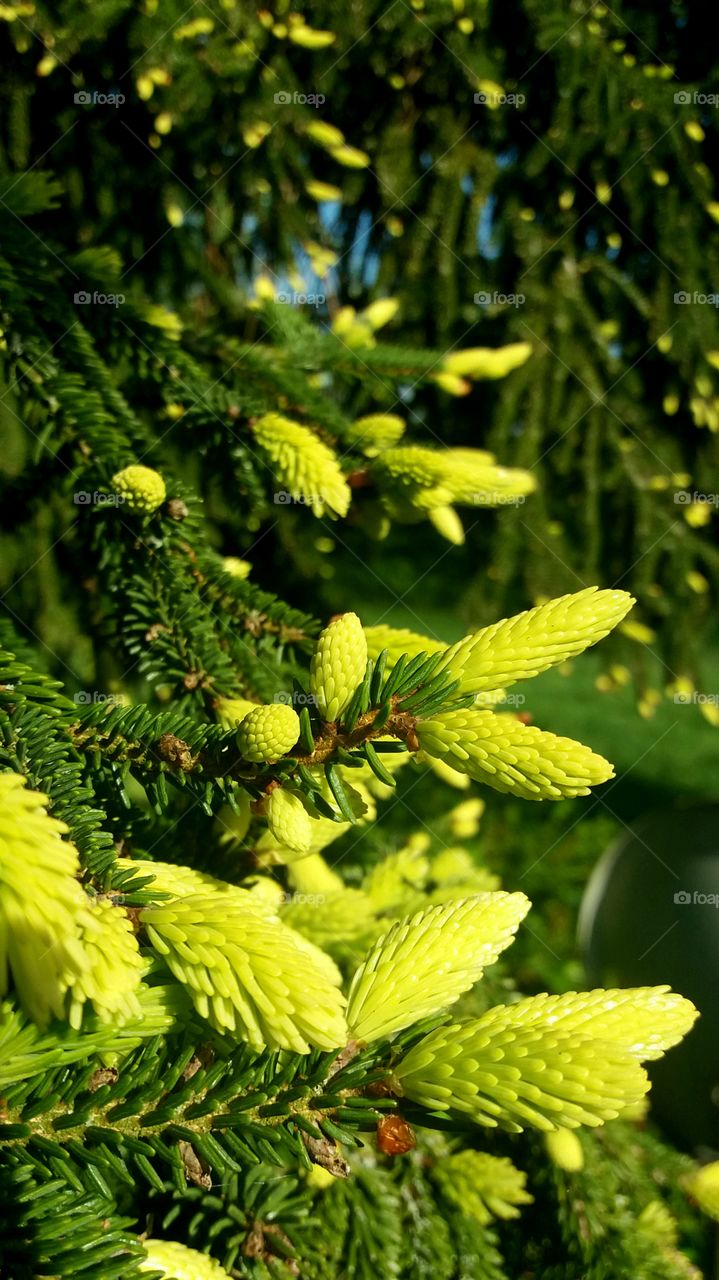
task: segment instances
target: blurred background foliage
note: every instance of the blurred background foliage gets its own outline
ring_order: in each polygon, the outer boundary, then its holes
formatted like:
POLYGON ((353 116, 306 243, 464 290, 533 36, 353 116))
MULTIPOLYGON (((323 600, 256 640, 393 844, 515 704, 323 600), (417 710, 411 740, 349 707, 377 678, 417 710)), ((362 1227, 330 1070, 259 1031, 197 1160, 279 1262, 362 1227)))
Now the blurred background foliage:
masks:
MULTIPOLYGON (((1 8, 5 73, 0 160, 8 172, 37 166, 63 173, 61 206, 37 218, 35 249, 54 236, 78 252, 111 244, 106 283, 178 310, 189 344, 216 355, 218 375, 237 357, 232 343, 287 338, 294 305, 320 327, 333 322, 349 349, 357 343, 337 319, 341 309, 391 295, 400 308, 382 336, 399 353, 529 341, 533 356, 508 379, 450 393, 385 356, 358 356, 363 377, 350 385, 336 366, 325 385, 347 414, 399 411, 422 441, 490 447, 503 463, 532 469, 540 488, 520 506, 472 515, 464 546, 451 552, 430 527, 394 529, 389 541, 368 545, 363 527, 318 528, 305 510, 273 511, 260 529, 219 500, 216 485, 202 484, 213 515, 269 582, 289 553, 295 566, 294 599, 325 613, 364 597, 369 618, 418 627, 417 614, 443 636, 590 581, 630 588, 638 597, 634 631, 620 639, 605 688, 618 689, 631 668, 643 714, 651 716, 667 685, 710 692, 718 555, 714 533, 717 464, 719 329, 716 305, 674 298, 711 297, 718 274, 716 49, 704 38, 706 7, 664 1, 660 6, 431 0, 357 3, 344 10, 318 2, 306 16, 281 1, 269 9, 216 1, 19 3, 1 8), (258 278, 262 293, 292 301, 253 310, 258 278)), ((177 445, 192 456, 192 434, 178 428, 177 445)), ((717 707, 703 702, 699 710, 716 721, 717 707)), ((300 362, 308 338, 295 336, 300 362)))

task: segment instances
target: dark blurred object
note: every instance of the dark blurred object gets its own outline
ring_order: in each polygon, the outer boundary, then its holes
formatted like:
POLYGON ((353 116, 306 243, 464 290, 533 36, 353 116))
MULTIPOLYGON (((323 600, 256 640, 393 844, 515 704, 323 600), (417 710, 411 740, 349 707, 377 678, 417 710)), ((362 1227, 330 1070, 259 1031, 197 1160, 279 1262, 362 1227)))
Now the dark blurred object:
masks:
POLYGON ((664 983, 694 1001, 702 1015, 686 1040, 665 1058, 649 1067, 653 1082, 652 1105, 658 1119, 675 1140, 692 1148, 719 1148, 719 1006, 716 981, 719 974, 719 806, 709 805, 692 809, 659 811, 641 819, 608 849, 593 872, 583 898, 579 924, 580 942, 590 984, 623 987, 664 983))

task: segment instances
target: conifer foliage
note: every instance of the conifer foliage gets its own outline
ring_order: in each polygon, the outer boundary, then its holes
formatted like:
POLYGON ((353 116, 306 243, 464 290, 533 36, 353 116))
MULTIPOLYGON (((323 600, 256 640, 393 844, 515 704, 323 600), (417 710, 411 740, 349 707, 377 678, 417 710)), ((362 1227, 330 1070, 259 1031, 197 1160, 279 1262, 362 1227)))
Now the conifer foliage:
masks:
MULTIPOLYGON (((403 842, 381 848, 384 818, 429 769, 460 786, 478 785, 538 803, 585 796, 613 776, 612 764, 587 746, 516 717, 504 692, 629 627, 630 592, 595 585, 548 599, 445 644, 432 634, 363 623, 362 605, 317 617, 309 542, 334 530, 391 545, 397 526, 464 544, 463 510, 482 522, 538 493, 537 470, 498 416, 506 452, 476 447, 409 410, 416 393, 443 410, 482 383, 523 390, 535 347, 513 332, 488 345, 449 343, 442 324, 427 337, 418 315, 405 345, 387 339, 401 306, 355 282, 319 322, 277 288, 304 256, 320 282, 339 259, 317 221, 317 202, 375 203, 367 175, 409 149, 394 119, 375 146, 302 103, 281 129, 266 118, 313 69, 337 42, 331 19, 225 5, 133 7, 122 0, 62 19, 28 3, 1 6, 15 96, 0 158, 1 411, 8 431, 1 524, 11 578, 0 623, 0 1276, 9 1280, 79 1276, 84 1280, 369 1279, 507 1280, 529 1265, 538 1276, 691 1277, 682 1233, 696 1236, 695 1204, 716 1217, 716 1179, 643 1129, 651 1062, 691 1032, 697 1010, 668 987, 523 994, 512 979, 511 945, 531 906, 524 893, 510 892, 461 845, 477 824, 478 797, 437 818, 440 834, 407 829, 403 842), (286 580, 258 582, 250 558, 277 521, 288 552, 286 580), (163 188, 146 201, 122 130, 167 168, 163 188), (222 153, 230 117, 243 146, 232 182, 216 173, 215 119, 222 153), (53 100, 61 129, 51 167, 45 164, 39 108, 53 100), (194 217, 188 179, 211 182, 194 217), (90 86, 100 67, 109 92, 90 86)), ((474 27, 461 5, 436 5, 426 21, 402 4, 407 67, 381 77, 394 94, 421 80, 434 21, 460 50, 474 27)), ((380 216, 386 235, 402 241, 397 215, 380 216)))

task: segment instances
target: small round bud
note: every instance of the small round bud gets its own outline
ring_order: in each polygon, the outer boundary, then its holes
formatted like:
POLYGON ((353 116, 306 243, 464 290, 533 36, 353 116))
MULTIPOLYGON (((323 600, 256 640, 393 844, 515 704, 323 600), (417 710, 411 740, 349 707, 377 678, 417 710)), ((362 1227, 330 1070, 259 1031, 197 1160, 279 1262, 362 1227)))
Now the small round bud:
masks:
POLYGON ((117 494, 121 496, 130 510, 149 514, 154 511, 165 501, 166 489, 162 476, 152 469, 138 464, 133 464, 117 472, 112 478, 112 484, 117 494))
POLYGON ((236 739, 238 748, 245 759, 253 763, 270 762, 280 758, 294 746, 298 739, 300 731, 299 717, 293 708, 284 703, 274 703, 257 706, 245 716, 238 728, 236 739))

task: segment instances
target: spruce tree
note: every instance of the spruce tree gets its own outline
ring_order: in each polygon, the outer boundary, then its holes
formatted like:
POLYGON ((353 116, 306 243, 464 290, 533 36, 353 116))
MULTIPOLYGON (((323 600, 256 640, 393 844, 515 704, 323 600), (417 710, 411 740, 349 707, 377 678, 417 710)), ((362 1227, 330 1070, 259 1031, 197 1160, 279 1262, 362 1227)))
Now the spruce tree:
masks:
MULTIPOLYGON (((519 604, 449 644, 420 618, 412 631, 363 619, 361 600, 328 608, 318 539, 340 541, 345 565, 376 543, 390 574, 402 538, 445 539, 460 557, 468 511, 490 562, 487 582, 513 591, 505 555, 533 547, 520 516, 538 499, 537 426, 516 440, 512 428, 523 395, 547 407, 534 343, 514 325, 467 341, 450 260, 432 299, 426 237, 399 226, 377 176, 401 164, 411 182, 428 144, 455 139, 467 112, 511 91, 513 68, 494 66, 504 18, 451 6, 352 13, 340 34, 335 13, 250 12, 240 4, 134 7, 120 3, 60 15, 19 3, 2 9, 10 54, 0 196, 6 594, 0 628, 0 1205, 0 1273, 4 1278, 367 1277, 689 1277, 706 1258, 708 1241, 696 1206, 716 1217, 716 1170, 669 1148, 647 1120, 645 1067, 689 1033, 697 1010, 667 987, 523 994, 513 977, 511 945, 530 908, 463 846, 476 821, 476 797, 447 801, 428 831, 407 818, 407 800, 430 770, 445 782, 506 792, 520 806, 585 796, 612 776, 612 764, 586 746, 517 717, 508 690, 623 630, 630 644, 634 600, 613 571, 551 594, 535 572, 519 604), (474 402, 475 383, 492 388, 493 453, 447 411, 474 402), (351 256, 364 217, 379 219, 384 238, 351 256), (347 215, 330 235, 316 210, 342 198, 347 215), (302 299, 336 289, 325 325, 302 299), (482 103, 447 78, 459 58, 482 103), (380 289, 366 274, 380 249, 380 289), (398 282, 423 276, 405 301, 398 282)), ((426 196, 451 248, 480 210, 480 177, 518 121, 493 111, 484 146, 434 167, 426 196)), ((609 37, 607 11, 583 21, 571 55, 609 37)), ((600 462, 596 438, 568 461, 588 486, 600 462)), ((580 563, 597 566, 598 505, 580 563)), ((545 17, 530 8, 540 48, 549 44, 545 17)))

